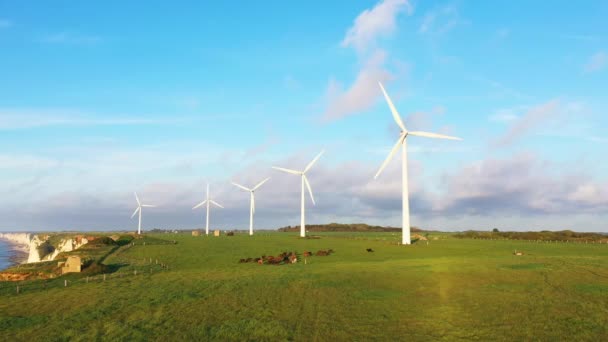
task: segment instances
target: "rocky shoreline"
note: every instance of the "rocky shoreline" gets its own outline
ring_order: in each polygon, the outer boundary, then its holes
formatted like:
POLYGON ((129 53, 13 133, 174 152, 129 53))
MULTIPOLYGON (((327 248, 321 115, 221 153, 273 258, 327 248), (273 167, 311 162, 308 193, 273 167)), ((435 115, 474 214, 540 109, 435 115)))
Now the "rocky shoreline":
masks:
POLYGON ((9 246, 6 250, 8 256, 7 260, 9 264, 4 267, 9 268, 19 264, 26 263, 28 259, 29 253, 29 245, 24 244, 23 241, 15 241, 14 239, 7 237, 7 233, 0 233, 0 239, 6 243, 9 246))
POLYGON ((17 245, 11 244, 12 248, 10 250, 9 263, 10 261, 10 267, 20 264, 26 263, 28 258, 29 252, 17 245))

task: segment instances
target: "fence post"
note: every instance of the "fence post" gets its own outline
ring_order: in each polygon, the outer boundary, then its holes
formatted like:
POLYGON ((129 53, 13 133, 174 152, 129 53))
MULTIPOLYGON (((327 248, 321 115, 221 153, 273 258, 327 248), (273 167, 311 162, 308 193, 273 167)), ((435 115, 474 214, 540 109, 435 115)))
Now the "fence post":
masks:
POLYGON ((16 287, 16 293, 19 294, 20 292, 20 288, 18 284, 16 287))
POLYGON ((64 280, 64 287, 67 287, 68 283, 68 281, 66 280, 64 280))
POLYGON ((106 281, 106 274, 104 274, 103 277, 103 281, 106 281))

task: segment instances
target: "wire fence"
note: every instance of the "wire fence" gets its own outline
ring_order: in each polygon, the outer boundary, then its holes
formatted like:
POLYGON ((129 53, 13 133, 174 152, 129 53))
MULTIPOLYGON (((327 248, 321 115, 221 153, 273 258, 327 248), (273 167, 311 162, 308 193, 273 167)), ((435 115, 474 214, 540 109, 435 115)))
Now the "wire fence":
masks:
POLYGON ((458 239, 466 239, 481 240, 504 241, 528 242, 531 243, 544 243, 548 244, 552 243, 556 244, 560 243, 569 244, 601 244, 608 245, 608 240, 590 240, 586 239, 568 240, 569 239, 560 240, 552 239, 554 240, 534 239, 521 239, 499 238, 492 238, 470 237, 458 237, 458 239))
POLYGON ((19 295, 25 293, 37 292, 60 288, 68 288, 80 285, 109 282, 124 278, 148 276, 160 272, 170 270, 170 266, 156 259, 150 258, 143 258, 143 263, 120 266, 117 271, 110 273, 97 274, 86 277, 83 273, 68 273, 64 275, 47 279, 14 281, 4 281, 0 282, 0 296, 4 296, 19 295))

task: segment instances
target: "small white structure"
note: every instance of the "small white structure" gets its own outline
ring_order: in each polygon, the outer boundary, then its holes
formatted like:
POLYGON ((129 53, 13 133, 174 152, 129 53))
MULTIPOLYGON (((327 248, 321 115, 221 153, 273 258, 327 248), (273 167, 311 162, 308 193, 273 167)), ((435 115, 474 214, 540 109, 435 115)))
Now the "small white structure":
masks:
POLYGON ((225 208, 224 207, 211 199, 210 198, 209 189, 209 185, 207 182, 206 195, 206 199, 192 208, 193 210, 198 208, 206 204, 206 223, 205 234, 208 235, 209 233, 209 222, 210 208, 210 204, 213 204, 221 208, 225 208))
POLYGON ((266 182, 271 178, 267 178, 262 181, 252 188, 250 189, 234 182, 232 182, 232 184, 246 191, 250 192, 250 222, 249 235, 253 235, 253 216, 255 212, 255 199, 254 192, 266 182))
POLYGON ((306 174, 321 156, 325 152, 322 150, 305 168, 303 171, 299 171, 278 167, 273 166, 274 169, 292 174, 301 176, 301 215, 300 236, 305 238, 305 186, 306 186, 310 195, 313 205, 316 205, 310 185, 306 176, 306 174))
POLYGON ((402 121, 400 116, 381 83, 379 81, 379 85, 390 108, 394 119, 397 124, 401 129, 401 132, 397 142, 387 157, 374 177, 375 180, 384 169, 389 162, 400 147, 402 148, 402 232, 402 244, 411 244, 410 233, 409 199, 408 182, 407 149, 407 139, 408 135, 419 136, 433 138, 457 140, 463 140, 459 138, 435 133, 408 131, 402 121))
POLYGON ((133 213, 131 217, 132 219, 138 212, 139 214, 138 230, 137 234, 140 235, 141 235, 141 230, 142 212, 142 208, 145 207, 155 207, 155 205, 142 204, 139 199, 136 192, 135 191, 135 196, 138 206, 134 212, 133 213))

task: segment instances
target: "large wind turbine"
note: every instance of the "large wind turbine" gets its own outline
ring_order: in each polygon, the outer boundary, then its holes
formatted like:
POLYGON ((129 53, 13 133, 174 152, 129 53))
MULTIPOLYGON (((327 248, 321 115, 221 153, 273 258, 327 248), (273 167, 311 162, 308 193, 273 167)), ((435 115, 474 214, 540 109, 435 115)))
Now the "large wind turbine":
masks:
POLYGON ((306 167, 303 171, 299 171, 278 167, 273 166, 274 169, 293 174, 301 176, 301 215, 300 236, 305 238, 305 186, 306 186, 310 195, 313 205, 316 205, 310 185, 306 176, 306 174, 321 156, 325 152, 322 150, 306 167))
POLYGON ((253 235, 253 216, 255 212, 255 199, 254 192, 266 182, 271 178, 267 178, 262 181, 252 188, 250 189, 234 182, 232 182, 232 184, 246 191, 250 192, 250 220, 249 235, 253 235))
POLYGON ((379 82, 380 87, 389 106, 395 121, 400 128, 401 132, 398 140, 374 177, 376 179, 390 161, 399 148, 402 147, 402 244, 410 244, 410 226, 409 203, 408 178, 407 151, 407 138, 409 135, 443 139, 458 140, 462 140, 462 139, 455 137, 440 134, 416 131, 408 131, 403 123, 399 114, 393 104, 390 98, 386 92, 382 84, 379 82))
POLYGON ((142 207, 155 207, 155 205, 141 204, 136 192, 135 193, 135 198, 137 202, 137 206, 138 205, 136 209, 133 213, 131 217, 132 219, 138 212, 139 214, 138 233, 138 235, 141 235, 141 229, 142 211, 142 207))
POLYGON ((209 233, 209 220, 210 208, 210 204, 213 204, 221 208, 225 208, 223 206, 214 201, 210 199, 209 192, 209 184, 207 184, 207 188, 206 199, 192 208, 193 210, 198 208, 206 204, 206 235, 210 234, 209 233))

